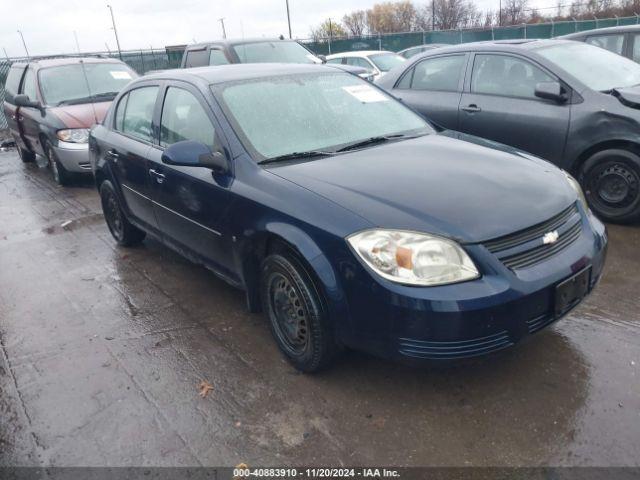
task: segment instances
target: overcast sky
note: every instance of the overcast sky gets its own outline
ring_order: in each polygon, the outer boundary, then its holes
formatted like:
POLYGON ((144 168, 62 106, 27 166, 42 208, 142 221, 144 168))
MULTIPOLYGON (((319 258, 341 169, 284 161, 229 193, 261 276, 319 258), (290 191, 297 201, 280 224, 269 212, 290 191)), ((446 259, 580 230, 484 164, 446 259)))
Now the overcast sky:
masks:
MULTIPOLYGON (((2 0, 2 18, 0 22, 0 48, 5 48, 9 56, 21 56, 25 54, 17 29, 22 30, 30 55, 77 52, 74 36, 75 30, 81 51, 104 51, 107 43, 110 50, 116 50, 116 45, 107 3, 112 4, 122 50, 156 47, 222 38, 222 33, 219 18, 224 16, 227 37, 231 38, 287 35, 285 0, 49 0, 2 0)), ((370 8, 377 0, 289 0, 293 35, 298 38, 307 38, 311 27, 328 18, 340 19, 351 10, 370 8)), ((499 0, 475 0, 480 9, 497 9, 499 0)), ((555 5, 555 0, 530 0, 530 6, 545 7, 555 5)), ((415 0, 416 5, 426 4, 427 0, 415 0)))

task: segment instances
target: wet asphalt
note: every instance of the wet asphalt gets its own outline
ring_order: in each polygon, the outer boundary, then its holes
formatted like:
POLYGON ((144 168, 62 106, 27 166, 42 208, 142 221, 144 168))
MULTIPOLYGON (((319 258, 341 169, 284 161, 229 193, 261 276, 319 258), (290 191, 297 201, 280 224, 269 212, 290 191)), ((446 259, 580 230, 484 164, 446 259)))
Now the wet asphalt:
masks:
POLYGON ((0 153, 0 465, 180 466, 258 465, 537 466, 546 465, 615 466, 640 464, 640 227, 609 226, 610 242, 608 265, 598 289, 568 317, 506 352, 448 368, 415 369, 349 351, 330 371, 315 376, 298 374, 280 355, 261 315, 247 313, 241 293, 151 239, 138 248, 118 248, 110 236, 101 214, 98 196, 90 181, 70 188, 55 187, 47 167, 22 163, 14 152, 0 153), (213 387, 203 399, 198 392, 202 380, 213 387))

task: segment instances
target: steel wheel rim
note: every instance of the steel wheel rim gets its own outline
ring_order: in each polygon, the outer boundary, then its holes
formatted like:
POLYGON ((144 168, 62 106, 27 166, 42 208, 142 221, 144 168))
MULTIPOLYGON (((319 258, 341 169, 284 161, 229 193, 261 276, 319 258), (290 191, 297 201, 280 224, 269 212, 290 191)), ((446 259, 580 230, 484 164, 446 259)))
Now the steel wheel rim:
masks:
POLYGON ((122 214, 114 194, 109 192, 104 202, 104 211, 106 220, 109 228, 112 233, 118 240, 122 239, 124 227, 122 214))
POLYGON ((298 292, 289 279, 280 273, 276 273, 271 276, 269 283, 269 301, 273 326, 276 334, 287 351, 294 355, 300 355, 307 350, 309 343, 309 327, 308 314, 298 292))
POLYGON ((627 209, 637 203, 640 196, 640 178, 637 173, 622 162, 616 161, 605 162, 602 166, 595 168, 589 179, 588 184, 587 194, 594 207, 599 210, 614 212, 621 209, 627 209))

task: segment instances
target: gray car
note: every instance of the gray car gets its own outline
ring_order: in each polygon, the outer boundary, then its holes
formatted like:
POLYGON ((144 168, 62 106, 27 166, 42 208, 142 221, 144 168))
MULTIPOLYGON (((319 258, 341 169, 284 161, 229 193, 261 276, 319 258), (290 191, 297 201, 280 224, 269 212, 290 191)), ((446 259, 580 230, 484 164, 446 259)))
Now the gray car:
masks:
POLYGON ((565 35, 557 38, 585 42, 589 44, 603 48, 628 58, 640 64, 640 25, 630 25, 628 26, 623 26, 603 28, 588 30, 565 35))
POLYGON ((563 40, 518 40, 497 42, 484 42, 439 48, 411 58, 403 65, 391 71, 376 83, 443 128, 455 130, 509 145, 551 161, 577 177, 593 210, 605 220, 623 223, 638 221, 640 215, 640 65, 604 49, 578 42, 563 40))

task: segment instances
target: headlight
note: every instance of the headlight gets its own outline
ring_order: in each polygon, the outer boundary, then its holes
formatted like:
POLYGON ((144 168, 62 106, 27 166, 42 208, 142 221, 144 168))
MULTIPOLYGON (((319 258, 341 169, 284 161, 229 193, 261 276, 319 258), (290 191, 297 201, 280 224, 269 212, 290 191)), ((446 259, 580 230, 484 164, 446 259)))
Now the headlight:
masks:
POLYGON ((64 129, 57 131, 57 137, 62 141, 74 143, 87 143, 89 135, 89 129, 64 129))
POLYGON ((348 237, 347 240, 360 258, 379 275, 394 282, 411 285, 432 286, 466 281, 479 277, 479 273, 473 262, 462 248, 455 242, 444 238, 422 233, 406 231, 373 229, 361 232, 348 237))
POLYGON ((575 178, 565 171, 563 171, 568 182, 571 186, 576 192, 579 200, 587 213, 589 211, 589 207, 587 201, 585 197, 582 189, 579 183, 575 178))

